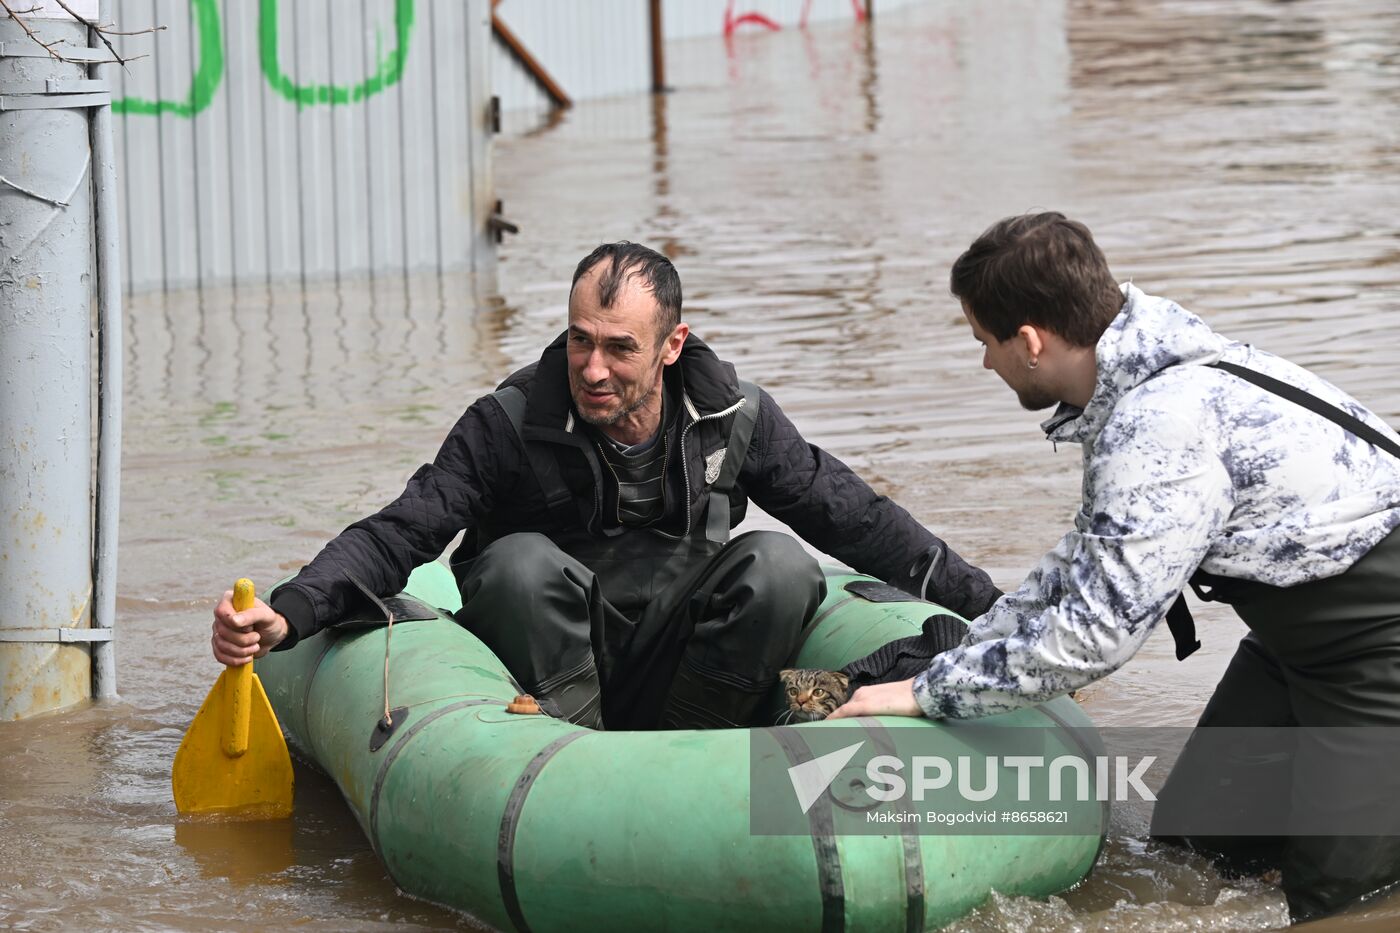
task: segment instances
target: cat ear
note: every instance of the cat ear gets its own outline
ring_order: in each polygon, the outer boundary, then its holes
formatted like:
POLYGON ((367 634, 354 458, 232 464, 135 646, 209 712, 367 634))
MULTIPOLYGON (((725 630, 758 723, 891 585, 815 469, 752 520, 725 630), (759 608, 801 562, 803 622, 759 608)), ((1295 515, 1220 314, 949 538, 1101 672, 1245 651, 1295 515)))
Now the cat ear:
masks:
POLYGON ((849 677, 844 673, 834 671, 832 676, 836 678, 844 689, 849 686, 849 677))
POLYGON ((798 672, 794 669, 785 669, 779 671, 778 674, 779 678, 784 680, 789 678, 798 672))

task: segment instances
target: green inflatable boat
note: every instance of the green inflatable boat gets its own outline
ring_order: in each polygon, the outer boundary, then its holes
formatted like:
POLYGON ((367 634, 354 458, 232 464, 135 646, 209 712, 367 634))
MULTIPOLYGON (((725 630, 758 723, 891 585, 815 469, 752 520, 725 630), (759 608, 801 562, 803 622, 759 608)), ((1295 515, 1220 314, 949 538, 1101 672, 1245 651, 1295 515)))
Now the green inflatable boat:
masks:
MULTIPOLYGON (((334 779, 397 886, 407 894, 453 908, 494 929, 528 931, 925 930, 945 925, 980 904, 991 891, 1044 897, 1076 885, 1095 863, 1107 824, 1107 804, 1091 804, 1092 818, 1072 835, 919 834, 895 825, 884 834, 856 835, 833 832, 834 789, 809 806, 803 834, 759 835, 751 826, 751 761, 772 756, 785 766, 809 758, 818 738, 842 738, 842 746, 897 729, 941 730, 929 738, 953 737, 958 730, 929 720, 856 719, 771 729, 653 732, 597 732, 544 716, 514 714, 505 709, 519 690, 506 669, 482 643, 451 619, 461 602, 449 570, 435 562, 414 571, 404 596, 446 611, 411 611, 414 602, 389 601, 397 619, 388 637, 392 729, 383 729, 386 626, 335 627, 257 662, 257 672, 294 750, 334 779)), ((865 577, 828 570, 828 593, 795 661, 801 667, 836 669, 892 641, 918 632, 932 608, 865 577)), ((982 720, 1079 743, 1093 727, 1072 699, 982 720)))

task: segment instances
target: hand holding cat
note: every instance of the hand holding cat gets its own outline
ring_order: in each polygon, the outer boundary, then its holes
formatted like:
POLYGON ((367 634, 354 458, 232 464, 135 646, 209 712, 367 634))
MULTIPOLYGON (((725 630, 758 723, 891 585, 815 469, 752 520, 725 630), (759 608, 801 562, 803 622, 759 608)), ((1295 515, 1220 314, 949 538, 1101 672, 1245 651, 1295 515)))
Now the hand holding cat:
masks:
POLYGON ((911 679, 858 688, 849 701, 826 718, 833 719, 878 715, 923 716, 923 711, 915 699, 911 679))

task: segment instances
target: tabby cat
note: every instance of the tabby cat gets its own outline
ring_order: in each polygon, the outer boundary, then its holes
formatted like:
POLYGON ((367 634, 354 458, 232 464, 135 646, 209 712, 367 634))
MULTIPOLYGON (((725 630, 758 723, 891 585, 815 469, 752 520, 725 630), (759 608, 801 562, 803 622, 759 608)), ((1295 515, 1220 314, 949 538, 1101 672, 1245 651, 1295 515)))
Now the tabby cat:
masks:
POLYGON ((824 719, 848 699, 848 677, 842 673, 818 670, 788 669, 779 672, 780 680, 785 690, 787 707, 776 720, 778 725, 818 721, 824 719))

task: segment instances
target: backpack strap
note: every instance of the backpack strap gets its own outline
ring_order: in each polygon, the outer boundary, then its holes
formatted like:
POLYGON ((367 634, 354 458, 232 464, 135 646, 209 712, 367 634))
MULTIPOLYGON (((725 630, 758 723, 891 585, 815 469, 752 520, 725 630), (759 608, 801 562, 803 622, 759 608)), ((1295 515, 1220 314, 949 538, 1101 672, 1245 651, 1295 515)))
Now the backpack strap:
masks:
POLYGON ((734 414, 725 454, 718 476, 710 486, 706 520, 706 538, 712 542, 721 544, 728 541, 730 534, 729 494, 737 482, 757 423, 761 401, 758 385, 740 379, 739 384, 744 398, 734 414))
POLYGON ((544 495, 550 513, 567 511, 570 516, 577 511, 576 499, 562 480, 557 459, 551 451, 543 448, 540 444, 527 441, 523 432, 523 422, 527 399, 523 391, 515 386, 508 386, 492 394, 506 414, 524 449, 536 479, 544 495))

